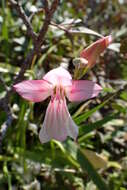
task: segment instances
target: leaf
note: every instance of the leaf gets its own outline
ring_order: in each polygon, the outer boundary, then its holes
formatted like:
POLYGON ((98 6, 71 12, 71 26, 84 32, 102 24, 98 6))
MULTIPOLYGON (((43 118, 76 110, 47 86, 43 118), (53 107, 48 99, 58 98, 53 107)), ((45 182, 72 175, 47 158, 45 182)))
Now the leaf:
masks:
POLYGON ((109 45, 108 48, 108 49, 112 50, 116 52, 120 52, 120 45, 122 44, 118 43, 113 43, 109 45))
POLYGON ((120 37, 121 37, 127 33, 127 29, 126 25, 123 25, 116 33, 115 31, 114 38, 115 39, 116 39, 120 37))
POLYGON ((73 116, 73 118, 77 125, 78 125, 84 121, 94 113, 98 110, 100 109, 112 99, 116 94, 114 94, 102 103, 97 106, 89 111, 85 113, 84 113, 81 115, 75 118, 73 116))
POLYGON ((73 118, 77 117, 79 115, 84 111, 82 110, 86 110, 85 109, 91 102, 91 100, 90 100, 86 102, 81 105, 73 115, 73 118))
POLYGON ((94 185, 92 181, 91 180, 88 184, 87 182, 86 190, 97 190, 96 186, 94 185))
POLYGON ((24 37, 14 38, 13 41, 20 45, 23 45, 25 41, 25 37, 23 36, 24 37))
POLYGON ((119 127, 124 126, 124 122, 125 123, 123 119, 112 119, 114 120, 110 121, 109 122, 105 124, 105 127, 110 125, 114 126, 118 126, 119 127))
POLYGON ((108 163, 103 157, 95 152, 94 152, 90 150, 86 149, 84 150, 83 151, 83 152, 87 158, 91 163, 94 167, 94 168, 98 169, 102 168, 106 168, 108 163))
POLYGON ((86 171, 87 171, 88 174, 96 185, 100 190, 109 190, 108 186, 106 184, 99 174, 96 171, 92 164, 91 164, 81 148, 78 146, 79 145, 75 143, 69 140, 70 141, 67 141, 65 145, 67 152, 68 150, 68 154, 69 154, 79 163, 81 168, 86 171))
POLYGON ((97 36, 102 37, 104 36, 100 34, 95 31, 90 29, 86 27, 79 27, 77 28, 71 29, 68 31, 72 34, 88 34, 97 36))
MULTIPOLYGON (((79 133, 81 135, 86 135, 86 134, 91 132, 92 131, 101 127, 106 123, 109 121, 113 120, 114 119, 118 116, 118 112, 117 114, 114 114, 104 117, 104 119, 99 120, 93 123, 92 123, 85 125, 84 124, 80 126, 79 133)), ((83 138, 82 137, 78 139, 80 140, 79 141, 83 138)))
POLYGON ((81 19, 77 19, 69 18, 65 18, 65 20, 60 24, 63 25, 73 25, 81 23, 83 21, 81 19))
POLYGON ((65 156, 71 163, 72 164, 77 168, 79 168, 79 164, 70 156, 61 142, 54 140, 52 140, 60 149, 65 156))
MULTIPOLYGON (((11 65, 11 64, 4 63, 0 62, 0 73, 6 73, 15 74, 15 75, 20 71, 20 67, 11 65)), ((31 76, 33 79, 35 76, 34 71, 32 70, 27 70, 25 74, 26 77, 30 76, 29 77, 31 76)))
POLYGON ((15 73, 19 72, 20 68, 16 66, 13 66, 9 64, 5 63, 0 63, 0 72, 6 73, 17 74, 15 73))
POLYGON ((31 161, 43 163, 45 158, 49 156, 50 155, 50 151, 48 150, 43 151, 43 152, 39 150, 31 150, 33 151, 29 150, 25 150, 25 151, 24 153, 24 149, 19 147, 16 147, 16 153, 18 157, 18 161, 20 161, 21 157, 25 157, 25 159, 31 160, 31 161))
POLYGON ((56 48, 56 45, 52 45, 47 51, 46 53, 42 55, 38 62, 38 64, 42 64, 43 62, 49 54, 53 52, 56 48))
POLYGON ((108 168, 112 167, 118 169, 122 169, 121 165, 117 162, 113 161, 109 161, 111 162, 108 162, 108 168))

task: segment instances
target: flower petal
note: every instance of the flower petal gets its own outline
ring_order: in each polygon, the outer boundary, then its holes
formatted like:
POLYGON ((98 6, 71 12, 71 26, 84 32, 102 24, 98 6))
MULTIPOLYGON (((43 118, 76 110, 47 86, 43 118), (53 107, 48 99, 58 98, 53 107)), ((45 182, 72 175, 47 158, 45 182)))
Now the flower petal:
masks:
POLYGON ((105 36, 107 37, 102 37, 104 38, 100 39, 92 44, 81 52, 80 57, 84 58, 88 60, 88 67, 91 67, 95 64, 96 60, 98 57, 107 47, 112 41, 112 37, 110 36, 105 36))
POLYGON ((98 95, 102 88, 97 84, 91 81, 85 80, 76 80, 78 81, 74 81, 73 80, 72 85, 73 86, 66 88, 66 94, 69 100, 72 101, 81 101, 89 99, 97 96, 98 95))
POLYGON ((76 126, 71 118, 71 117, 67 109, 66 102, 66 100, 59 100, 53 99, 55 100, 51 101, 50 102, 47 109, 46 114, 43 125, 40 131, 39 136, 41 143, 43 143, 47 142, 51 139, 55 139, 59 141, 64 141, 68 135, 75 139, 76 138, 78 134, 78 130, 77 126, 76 126))
POLYGON ((34 102, 38 102, 42 101, 47 98, 47 97, 51 95, 52 91, 52 85, 48 82, 44 80, 27 80, 22 82, 21 82, 15 85, 14 86, 15 91, 19 93, 24 99, 34 102))
POLYGON ((75 140, 76 140, 76 139, 78 135, 78 127, 74 122, 72 119, 72 118, 69 112, 68 113, 68 109, 66 103, 64 105, 64 110, 66 110, 66 115, 67 113, 68 118, 66 122, 67 127, 68 135, 69 136, 75 140))
POLYGON ((65 69, 61 67, 59 67, 57 68, 52 70, 47 73, 43 78, 45 80, 46 80, 54 85, 60 85, 64 86, 71 85, 71 82, 72 78, 69 72, 65 69))

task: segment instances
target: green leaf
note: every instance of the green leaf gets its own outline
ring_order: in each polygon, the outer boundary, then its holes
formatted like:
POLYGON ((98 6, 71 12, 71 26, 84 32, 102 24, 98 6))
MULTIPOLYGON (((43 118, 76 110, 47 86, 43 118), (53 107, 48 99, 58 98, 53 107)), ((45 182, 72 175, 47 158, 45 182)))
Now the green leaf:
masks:
MULTIPOLYGON (((2 62, 0 62, 0 73, 8 73, 17 75, 18 72, 19 74, 20 68, 21 67, 11 65, 11 64, 6 63, 2 62)), ((35 77, 35 75, 33 70, 26 70, 25 76, 28 77, 36 78, 35 77)))
POLYGON ((86 135, 86 134, 91 132, 92 131, 101 127, 106 123, 109 121, 113 120, 113 119, 117 118, 118 114, 119 113, 115 114, 114 114, 104 117, 104 119, 99 120, 93 123, 92 123, 85 125, 84 124, 80 126, 79 133, 80 135, 84 135, 82 134, 86 135))
POLYGON ((83 151, 83 152, 87 158, 91 163, 94 167, 94 168, 98 169, 102 168, 106 168, 108 163, 103 157, 95 152, 94 152, 90 150, 86 149, 84 150, 83 151))
POLYGON ((79 163, 81 168, 86 171, 87 171, 88 175, 90 176, 92 180, 100 190, 109 190, 108 186, 107 185, 101 177, 96 171, 94 167, 88 159, 81 148, 80 149, 79 145, 69 140, 70 141, 67 141, 65 145, 67 152, 68 150, 68 154, 69 154, 79 163))
POLYGON ((68 31, 72 34, 88 34, 97 36, 102 37, 103 37, 103 36, 95 31, 90 29, 86 27, 79 27, 75 28, 68 31))
POLYGON ((108 168, 112 167, 118 169, 122 169, 122 167, 119 163, 114 161, 110 161, 109 163, 108 161, 108 168))
POLYGON ((114 94, 102 103, 97 106, 89 111, 85 113, 84 113, 81 115, 75 118, 73 118, 77 125, 78 125, 84 121, 94 113, 98 110, 100 109, 112 99, 116 94, 114 94))
POLYGON ((60 149, 65 156, 71 163, 72 165, 73 163, 74 167, 79 168, 79 164, 70 156, 61 142, 54 140, 52 140, 60 149))

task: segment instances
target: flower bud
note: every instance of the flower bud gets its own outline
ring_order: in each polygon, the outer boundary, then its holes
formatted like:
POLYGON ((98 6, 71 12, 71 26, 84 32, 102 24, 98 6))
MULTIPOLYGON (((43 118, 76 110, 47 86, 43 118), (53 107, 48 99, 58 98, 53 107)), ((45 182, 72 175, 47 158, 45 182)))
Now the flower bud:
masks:
POLYGON ((98 40, 86 48, 80 53, 80 57, 85 59, 88 60, 88 67, 90 68, 94 66, 96 62, 96 61, 99 56, 107 47, 112 41, 112 37, 111 36, 108 36, 104 37, 98 40))
POLYGON ((88 60, 87 60, 84 58, 81 57, 73 59, 73 62, 74 66, 79 68, 83 68, 88 64, 88 60))

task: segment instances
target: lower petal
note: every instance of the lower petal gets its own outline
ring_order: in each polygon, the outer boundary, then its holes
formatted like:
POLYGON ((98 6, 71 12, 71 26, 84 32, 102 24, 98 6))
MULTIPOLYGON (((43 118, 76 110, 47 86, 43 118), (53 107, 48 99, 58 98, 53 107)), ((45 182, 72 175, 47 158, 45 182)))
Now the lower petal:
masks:
POLYGON ((72 119, 72 118, 69 112, 68 111, 67 105, 65 104, 64 103, 65 108, 64 108, 66 111, 66 115, 67 113, 68 119, 66 121, 67 129, 68 133, 68 137, 69 136, 75 140, 76 140, 76 139, 78 135, 78 127, 74 122, 72 119))
POLYGON ((41 143, 45 143, 51 140, 51 139, 47 134, 44 127, 42 127, 39 133, 39 138, 41 142, 41 143))
POLYGON ((74 122, 73 121, 68 111, 66 104, 66 100, 59 100, 53 99, 55 100, 51 101, 50 102, 47 109, 46 114, 43 125, 40 131, 39 136, 41 142, 43 143, 47 142, 51 139, 55 139, 59 141, 64 141, 67 137, 68 136, 72 137, 73 139, 77 139, 76 138, 78 134, 78 128, 74 122))

